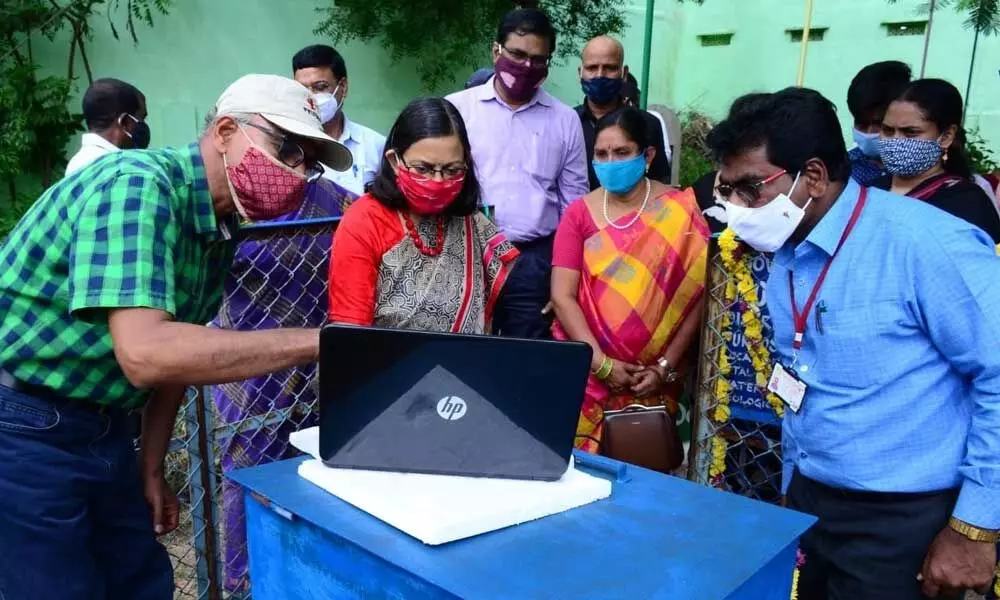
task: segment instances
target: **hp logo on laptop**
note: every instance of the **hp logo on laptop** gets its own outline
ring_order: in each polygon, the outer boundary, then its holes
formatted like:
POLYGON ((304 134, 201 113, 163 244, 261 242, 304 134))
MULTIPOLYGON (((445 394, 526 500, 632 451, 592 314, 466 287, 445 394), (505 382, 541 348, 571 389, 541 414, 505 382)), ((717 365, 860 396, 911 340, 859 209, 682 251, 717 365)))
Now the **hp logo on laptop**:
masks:
POLYGON ((462 398, 455 396, 449 396, 441 399, 437 404, 437 412, 441 418, 447 421, 455 421, 464 417, 467 411, 467 404, 462 398))

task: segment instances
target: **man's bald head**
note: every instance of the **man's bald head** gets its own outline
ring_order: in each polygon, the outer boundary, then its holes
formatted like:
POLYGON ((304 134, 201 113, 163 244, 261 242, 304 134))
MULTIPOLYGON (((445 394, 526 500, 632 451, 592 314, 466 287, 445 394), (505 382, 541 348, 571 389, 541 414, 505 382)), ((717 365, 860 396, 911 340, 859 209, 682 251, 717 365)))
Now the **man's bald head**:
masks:
POLYGON ((582 52, 582 59, 585 66, 589 60, 614 61, 621 69, 624 63, 624 48, 620 41, 607 35, 603 35, 594 38, 585 45, 582 52))

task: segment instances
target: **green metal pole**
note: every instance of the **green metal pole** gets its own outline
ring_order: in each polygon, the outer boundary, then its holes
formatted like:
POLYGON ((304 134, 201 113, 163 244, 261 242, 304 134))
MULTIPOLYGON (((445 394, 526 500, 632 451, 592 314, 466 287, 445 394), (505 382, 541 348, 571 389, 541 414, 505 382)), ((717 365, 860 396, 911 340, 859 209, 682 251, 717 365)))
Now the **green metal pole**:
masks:
POLYGON ((640 88, 641 94, 640 105, 643 110, 647 109, 649 93, 649 82, 651 59, 652 33, 653 29, 655 5, 655 0, 646 0, 645 23, 643 58, 643 62, 640 88))

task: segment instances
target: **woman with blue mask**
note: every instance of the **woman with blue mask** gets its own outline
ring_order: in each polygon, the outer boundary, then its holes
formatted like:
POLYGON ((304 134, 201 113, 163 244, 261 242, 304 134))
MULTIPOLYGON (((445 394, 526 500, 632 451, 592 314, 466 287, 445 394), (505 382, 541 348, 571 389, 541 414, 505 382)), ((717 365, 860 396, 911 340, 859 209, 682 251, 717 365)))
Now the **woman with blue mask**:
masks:
POLYGON ((947 81, 936 79, 925 79, 912 82, 897 100, 891 103, 884 118, 879 143, 879 153, 889 175, 874 182, 873 186, 922 200, 978 227, 992 237, 995 243, 1000 243, 1000 217, 992 201, 974 181, 965 149, 965 134, 962 124, 963 101, 959 91, 947 81))
POLYGON ((623 108, 603 118, 597 126, 593 166, 602 185, 566 208, 556 233, 553 254, 551 295, 557 319, 552 331, 557 339, 583 341, 593 348, 592 374, 589 379, 577 433, 577 446, 593 453, 601 450, 604 411, 624 408, 632 404, 665 405, 676 414, 685 354, 697 334, 704 291, 708 228, 691 190, 680 191, 649 179, 646 174, 655 154, 643 114, 635 108, 623 108))

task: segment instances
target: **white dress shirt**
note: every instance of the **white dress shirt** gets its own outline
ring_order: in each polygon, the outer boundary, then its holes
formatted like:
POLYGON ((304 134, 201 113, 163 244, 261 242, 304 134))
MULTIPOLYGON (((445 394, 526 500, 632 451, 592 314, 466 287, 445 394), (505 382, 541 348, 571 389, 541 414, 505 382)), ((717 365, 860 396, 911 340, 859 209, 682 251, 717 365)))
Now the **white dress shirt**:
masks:
POLYGON ((84 133, 81 139, 81 148, 70 160, 66 168, 65 175, 69 175, 87 166, 102 156, 114 152, 119 151, 120 149, 99 135, 92 133, 84 133))
POLYGON ((369 128, 349 120, 345 114, 343 131, 338 141, 346 146, 352 154, 354 163, 351 169, 343 172, 335 171, 324 165, 323 177, 360 196, 364 193, 365 186, 373 181, 379 169, 383 155, 386 142, 386 137, 369 128))

